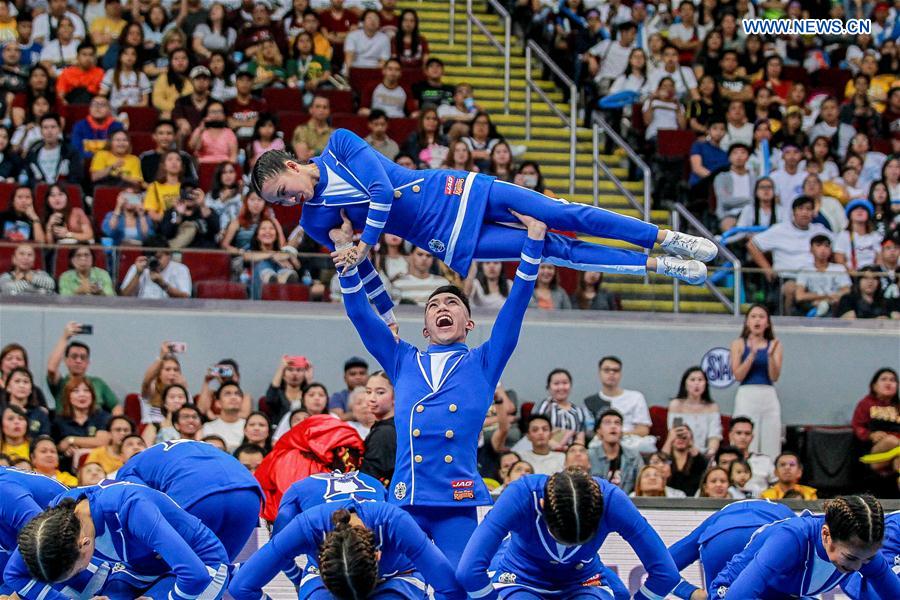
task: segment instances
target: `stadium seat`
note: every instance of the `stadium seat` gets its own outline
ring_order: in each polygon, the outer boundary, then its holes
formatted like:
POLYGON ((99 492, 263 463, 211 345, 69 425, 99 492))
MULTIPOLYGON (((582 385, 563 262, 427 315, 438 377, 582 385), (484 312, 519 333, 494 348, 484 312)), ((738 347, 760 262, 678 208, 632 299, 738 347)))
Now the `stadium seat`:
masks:
POLYGON ((290 145, 294 130, 299 126, 308 122, 310 118, 309 114, 300 112, 289 111, 278 113, 279 123, 279 129, 283 134, 286 145, 290 145))
MULTIPOLYGON (((375 86, 383 80, 382 68, 364 68, 354 67, 350 69, 349 82, 353 90, 361 91, 375 86)), ((336 109, 332 106, 332 112, 336 109)))
POLYGON ((138 257, 143 255, 144 250, 137 248, 122 248, 120 247, 117 252, 117 262, 115 270, 115 283, 120 287, 128 270, 138 257))
POLYGON ((274 114, 278 114, 282 111, 299 111, 303 110, 303 104, 302 95, 299 89, 295 88, 265 88, 262 93, 262 97, 266 102, 270 110, 274 114))
MULTIPOLYGON (((46 198, 50 185, 45 183, 41 183, 36 186, 34 191, 35 203, 35 210, 37 214, 43 217, 46 213, 46 198)), ((70 206, 84 209, 82 201, 82 191, 80 186, 72 183, 64 185, 69 198, 70 206)))
MULTIPOLYGON (((199 166, 198 178, 199 176, 199 187, 205 191, 209 191, 212 187, 212 184, 216 169, 219 167, 219 163, 201 163, 199 166)), ((235 165, 238 179, 239 180, 243 177, 241 166, 237 164, 235 165)))
POLYGON ((782 70, 782 79, 793 82, 799 82, 808 86, 810 82, 810 78, 808 73, 805 68, 797 66, 784 66, 782 70))
POLYGON ((152 132, 159 118, 159 112, 152 106, 145 107, 129 106, 124 106, 121 111, 128 115, 128 125, 129 133, 140 132, 152 132))
MULTIPOLYGON (((57 279, 66 271, 70 269, 69 260, 70 254, 75 248, 71 246, 57 246, 55 253, 55 263, 52 275, 57 279)), ((94 256, 94 266, 103 269, 107 268, 106 252, 100 248, 91 250, 94 256)))
POLYGON ((13 194, 17 185, 16 183, 6 182, 0 182, 0 211, 6 210, 10 206, 13 194))
POLYGON ((285 236, 289 236, 298 223, 301 215, 302 208, 277 205, 269 205, 277 220, 284 231, 285 236))
POLYGON ((334 128, 343 128, 351 131, 362 137, 368 136, 368 117, 350 113, 343 114, 334 114, 332 117, 332 123, 334 128))
POLYGON ((265 396, 261 396, 258 400, 258 410, 264 414, 271 419, 270 409, 269 409, 267 401, 265 396))
POLYGON ((272 301, 292 301, 296 302, 309 300, 309 287, 301 284, 289 284, 270 283, 262 286, 261 295, 261 300, 272 301))
POLYGON ((649 411, 651 420, 650 435, 656 436, 657 442, 657 447, 661 448, 664 441, 665 441, 668 429, 667 420, 668 409, 663 406, 650 406, 649 411))
POLYGON ((407 85, 410 88, 417 83, 425 79, 425 75, 423 69, 414 67, 404 67, 402 70, 401 82, 406 89, 407 85))
POLYGON ((692 144, 697 140, 697 136, 692 131, 686 130, 659 130, 657 140, 657 151, 660 156, 666 158, 685 158, 689 155, 692 144))
POLYGON ((152 137, 152 133, 141 131, 129 131, 133 155, 139 156, 141 153, 152 150, 156 147, 156 145, 152 137))
POLYGON ((843 101, 845 88, 852 75, 849 70, 836 67, 816 71, 813 75, 813 84, 817 87, 830 88, 833 94, 843 101))
POLYGON ((124 414, 136 425, 142 425, 142 414, 140 398, 139 394, 135 393, 126 394, 123 410, 124 414))
POLYGON ((317 91, 317 94, 328 98, 330 103, 330 110, 332 114, 337 113, 350 113, 355 112, 352 91, 347 91, 334 89, 332 90, 325 90, 317 91))
POLYGON ((418 126, 418 120, 414 118, 395 118, 389 120, 388 129, 387 133, 389 137, 401 145, 411 134, 417 130, 418 126))
POLYGON ((215 251, 199 251, 183 250, 181 257, 181 262, 189 268, 192 281, 195 283, 208 280, 215 281, 220 281, 227 280, 230 276, 230 268, 231 256, 227 253, 215 251))
POLYGON ((89 106, 85 104, 67 104, 62 107, 61 114, 65 121, 64 126, 64 132, 66 135, 70 134, 75 123, 87 117, 89 110, 89 106))
POLYGON ((211 280, 198 282, 195 286, 195 297, 199 298, 214 299, 222 299, 243 300, 247 300, 247 288, 243 283, 227 281, 216 281, 211 280))
MULTIPOLYGON (((12 261, 13 255, 18 244, 14 243, 2 242, 0 245, 0 272, 8 272, 12 267, 12 261)), ((35 253, 35 269, 43 269, 43 252, 37 251, 35 253)))
POLYGON ((102 237, 102 224, 106 214, 114 210, 119 194, 124 188, 108 186, 99 186, 94 189, 94 197, 92 209, 93 219, 96 239, 102 237))

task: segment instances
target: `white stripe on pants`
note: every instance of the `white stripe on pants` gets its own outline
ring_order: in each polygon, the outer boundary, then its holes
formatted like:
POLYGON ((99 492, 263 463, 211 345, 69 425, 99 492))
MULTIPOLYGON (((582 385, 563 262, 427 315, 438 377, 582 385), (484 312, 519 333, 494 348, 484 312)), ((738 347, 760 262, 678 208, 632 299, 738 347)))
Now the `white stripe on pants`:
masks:
POLYGON ((753 384, 740 386, 736 392, 733 416, 748 416, 754 423, 754 436, 750 446, 750 451, 767 455, 773 459, 780 454, 782 445, 782 426, 780 402, 774 387, 770 385, 762 385, 753 384))

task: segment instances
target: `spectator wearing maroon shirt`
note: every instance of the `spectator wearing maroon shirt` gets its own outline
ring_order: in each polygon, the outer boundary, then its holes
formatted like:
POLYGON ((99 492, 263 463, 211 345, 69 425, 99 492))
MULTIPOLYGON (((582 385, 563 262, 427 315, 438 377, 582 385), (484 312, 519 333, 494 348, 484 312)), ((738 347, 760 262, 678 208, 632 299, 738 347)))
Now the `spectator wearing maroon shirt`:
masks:
POLYGON ((320 27, 327 38, 332 45, 342 45, 348 33, 357 26, 357 19, 353 12, 344 9, 344 0, 332 0, 332 5, 330 9, 322 11, 319 15, 320 27))
POLYGON ((251 11, 251 20, 239 31, 234 50, 244 53, 248 57, 253 57, 259 49, 263 39, 274 39, 282 55, 287 57, 289 48, 288 42, 282 26, 273 24, 271 17, 271 9, 267 0, 256 0, 251 11))
POLYGON ((208 105, 212 99, 210 94, 211 82, 211 74, 208 68, 201 66, 194 66, 190 72, 190 78, 193 89, 191 94, 177 98, 172 113, 172 120, 176 122, 178 135, 182 138, 188 137, 202 122, 208 105))
MULTIPOLYGON (((241 140, 247 140, 252 137, 253 131, 260 114, 269 110, 266 101, 252 95, 254 76, 247 71, 241 70, 236 74, 235 87, 237 94, 235 98, 225 102, 226 113, 228 114, 228 126, 235 131, 241 140)), ((292 107, 278 107, 288 111, 292 107)))
POLYGON ((852 419, 852 425, 856 438, 864 444, 866 449, 874 453, 886 451, 900 444, 900 396, 898 396, 898 376, 896 371, 890 368, 882 368, 875 372, 870 382, 869 393, 857 403, 852 419))
POLYGON ((400 21, 396 10, 397 0, 381 0, 382 8, 379 12, 381 26, 380 31, 392 39, 394 38, 398 31, 400 21))
POLYGON ((889 92, 886 107, 881 116, 882 120, 882 131, 884 136, 888 138, 900 131, 900 85, 894 85, 889 92))

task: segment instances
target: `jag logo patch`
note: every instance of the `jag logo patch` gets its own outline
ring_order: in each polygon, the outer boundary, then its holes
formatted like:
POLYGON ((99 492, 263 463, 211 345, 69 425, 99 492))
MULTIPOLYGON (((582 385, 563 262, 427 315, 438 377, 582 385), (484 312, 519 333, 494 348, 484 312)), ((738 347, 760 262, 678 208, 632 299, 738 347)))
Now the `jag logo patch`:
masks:
POLYGON ((474 480, 455 480, 457 481, 452 481, 451 485, 453 489, 474 488, 474 480))
POLYGON ((599 587, 601 584, 601 578, 600 574, 596 574, 581 583, 581 587, 599 587))
POLYGON ((444 194, 447 195, 460 195, 462 194, 465 182, 465 178, 452 176, 447 176, 445 183, 444 194))
POLYGON ((407 491, 407 485, 403 482, 398 482, 394 488, 394 495, 397 500, 401 500, 405 498, 407 491))

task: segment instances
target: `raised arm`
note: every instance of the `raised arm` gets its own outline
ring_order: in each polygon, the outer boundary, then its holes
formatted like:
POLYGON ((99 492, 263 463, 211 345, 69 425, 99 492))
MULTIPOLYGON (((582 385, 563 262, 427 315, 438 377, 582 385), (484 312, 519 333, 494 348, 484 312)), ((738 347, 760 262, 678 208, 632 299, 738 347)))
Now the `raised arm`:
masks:
POLYGON ((516 347, 525 313, 531 300, 541 260, 547 225, 531 217, 513 213, 528 229, 528 237, 523 247, 519 264, 511 290, 493 326, 490 338, 483 346, 485 366, 491 382, 496 383, 516 347))

